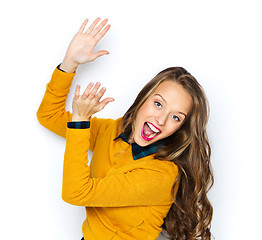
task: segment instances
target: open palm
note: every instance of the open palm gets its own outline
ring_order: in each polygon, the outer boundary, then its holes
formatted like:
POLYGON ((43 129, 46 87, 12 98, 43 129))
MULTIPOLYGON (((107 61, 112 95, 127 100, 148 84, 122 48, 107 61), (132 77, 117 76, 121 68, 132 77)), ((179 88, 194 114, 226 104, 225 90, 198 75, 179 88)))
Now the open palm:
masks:
POLYGON ((64 65, 73 65, 76 67, 81 64, 92 61, 101 56, 110 53, 105 50, 101 50, 94 53, 94 49, 97 44, 110 28, 110 25, 104 26, 108 23, 108 19, 104 19, 97 27, 97 25, 101 18, 97 18, 90 26, 84 33, 84 31, 86 26, 88 22, 88 19, 86 19, 72 40, 67 50, 65 58, 61 66, 64 65))

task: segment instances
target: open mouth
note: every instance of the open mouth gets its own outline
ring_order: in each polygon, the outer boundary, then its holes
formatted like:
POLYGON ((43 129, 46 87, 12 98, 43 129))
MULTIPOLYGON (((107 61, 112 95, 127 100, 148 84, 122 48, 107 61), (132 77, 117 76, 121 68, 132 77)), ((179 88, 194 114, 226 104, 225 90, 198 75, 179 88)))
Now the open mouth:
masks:
POLYGON ((144 140, 149 141, 153 139, 161 133, 161 130, 155 126, 151 123, 149 122, 145 122, 143 127, 141 131, 141 135, 144 140))

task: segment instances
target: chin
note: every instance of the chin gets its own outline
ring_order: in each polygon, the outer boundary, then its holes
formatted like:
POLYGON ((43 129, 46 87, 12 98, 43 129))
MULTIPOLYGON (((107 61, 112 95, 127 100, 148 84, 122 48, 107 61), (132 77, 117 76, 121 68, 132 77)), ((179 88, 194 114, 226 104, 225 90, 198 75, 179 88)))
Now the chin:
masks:
POLYGON ((143 147, 147 146, 157 141, 157 140, 154 139, 154 142, 153 140, 149 141, 144 140, 141 136, 140 137, 136 137, 134 138, 134 142, 140 146, 143 147))
POLYGON ((142 138, 136 137, 134 137, 133 141, 137 144, 142 147, 149 145, 150 143, 145 142, 142 138))

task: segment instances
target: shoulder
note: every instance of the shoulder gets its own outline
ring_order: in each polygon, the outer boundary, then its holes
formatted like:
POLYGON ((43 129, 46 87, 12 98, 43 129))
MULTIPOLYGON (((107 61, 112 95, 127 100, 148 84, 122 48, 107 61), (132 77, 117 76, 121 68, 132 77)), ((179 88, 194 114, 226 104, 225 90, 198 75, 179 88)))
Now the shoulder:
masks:
POLYGON ((147 164, 153 171, 158 172, 159 175, 163 175, 161 176, 167 180, 165 181, 170 181, 172 184, 175 181, 178 175, 179 170, 177 165, 174 163, 170 161, 166 161, 162 160, 154 159, 147 164))

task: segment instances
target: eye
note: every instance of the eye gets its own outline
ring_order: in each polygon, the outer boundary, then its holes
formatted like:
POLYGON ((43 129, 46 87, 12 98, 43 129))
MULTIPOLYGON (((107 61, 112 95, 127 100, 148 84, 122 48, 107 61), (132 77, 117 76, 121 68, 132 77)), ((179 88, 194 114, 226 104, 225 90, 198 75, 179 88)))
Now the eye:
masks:
POLYGON ((156 101, 153 103, 157 106, 155 107, 161 108, 162 106, 160 102, 156 101))
POLYGON ((180 118, 175 115, 172 115, 172 118, 176 121, 180 122, 180 118))

